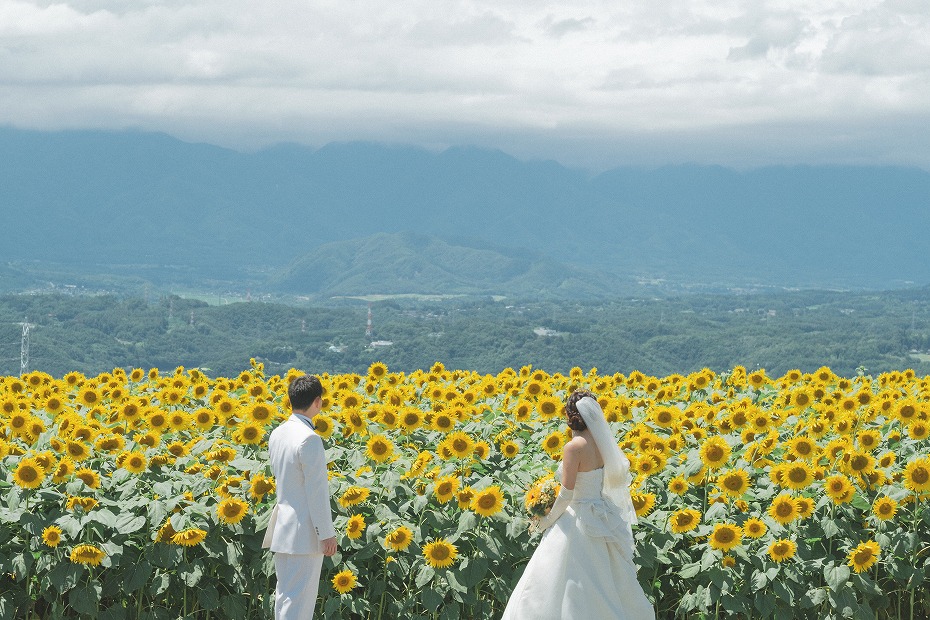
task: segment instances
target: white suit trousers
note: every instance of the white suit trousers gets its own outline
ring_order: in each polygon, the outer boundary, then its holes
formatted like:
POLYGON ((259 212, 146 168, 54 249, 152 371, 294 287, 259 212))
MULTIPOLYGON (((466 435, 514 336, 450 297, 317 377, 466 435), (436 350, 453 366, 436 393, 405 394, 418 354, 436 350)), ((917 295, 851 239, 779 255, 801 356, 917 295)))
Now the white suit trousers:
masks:
POLYGON ((275 620, 311 620, 315 608, 324 556, 320 554, 297 555, 284 553, 274 553, 274 559, 277 582, 275 593, 275 620))

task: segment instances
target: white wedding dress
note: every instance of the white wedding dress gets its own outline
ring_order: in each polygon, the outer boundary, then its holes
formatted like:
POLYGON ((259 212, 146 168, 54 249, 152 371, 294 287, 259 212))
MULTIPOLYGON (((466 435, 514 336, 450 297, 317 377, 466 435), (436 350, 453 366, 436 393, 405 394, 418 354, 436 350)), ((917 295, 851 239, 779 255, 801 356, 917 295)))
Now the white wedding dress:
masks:
MULTIPOLYGON (((631 527, 615 504, 602 496, 604 468, 577 473, 571 502, 559 518, 544 533, 537 548, 526 567, 505 609, 502 620, 655 620, 655 612, 637 580, 633 559, 634 545, 631 527)), ((561 478, 561 464, 556 475, 561 478)))

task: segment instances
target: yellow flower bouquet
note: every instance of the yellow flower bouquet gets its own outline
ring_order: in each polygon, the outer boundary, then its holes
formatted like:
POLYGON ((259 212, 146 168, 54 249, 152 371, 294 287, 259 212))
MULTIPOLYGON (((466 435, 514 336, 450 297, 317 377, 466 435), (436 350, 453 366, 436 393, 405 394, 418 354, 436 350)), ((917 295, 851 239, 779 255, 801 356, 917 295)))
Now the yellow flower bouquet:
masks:
POLYGON ((531 516, 540 518, 546 516, 552 507, 560 490, 560 486, 550 475, 535 482, 528 490, 525 496, 524 505, 527 511, 531 516))

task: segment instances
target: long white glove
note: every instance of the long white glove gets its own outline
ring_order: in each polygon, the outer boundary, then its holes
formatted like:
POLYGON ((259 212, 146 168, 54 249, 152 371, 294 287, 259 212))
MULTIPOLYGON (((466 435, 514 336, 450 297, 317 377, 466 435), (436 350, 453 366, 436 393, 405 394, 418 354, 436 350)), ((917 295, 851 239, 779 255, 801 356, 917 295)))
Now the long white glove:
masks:
POLYGON ((573 494, 573 490, 567 489, 563 485, 552 507, 547 515, 539 519, 533 528, 533 532, 542 532, 555 523, 572 501, 573 494))

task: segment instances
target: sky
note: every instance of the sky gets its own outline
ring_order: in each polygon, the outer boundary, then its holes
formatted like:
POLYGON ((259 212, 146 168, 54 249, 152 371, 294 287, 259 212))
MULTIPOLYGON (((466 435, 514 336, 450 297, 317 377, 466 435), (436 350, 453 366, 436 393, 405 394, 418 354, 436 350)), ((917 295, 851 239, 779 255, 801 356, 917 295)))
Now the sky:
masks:
POLYGON ((435 150, 465 144, 499 149, 524 159, 551 159, 573 167, 601 170, 620 165, 658 165, 691 162, 743 168, 774 164, 896 164, 930 168, 930 3, 925 0, 655 0, 631 2, 627 0, 410 0, 392 3, 371 0, 85 0, 0 0, 0 125, 34 129, 140 129, 247 151, 286 141, 318 146, 334 141, 370 141, 412 144, 435 150))

